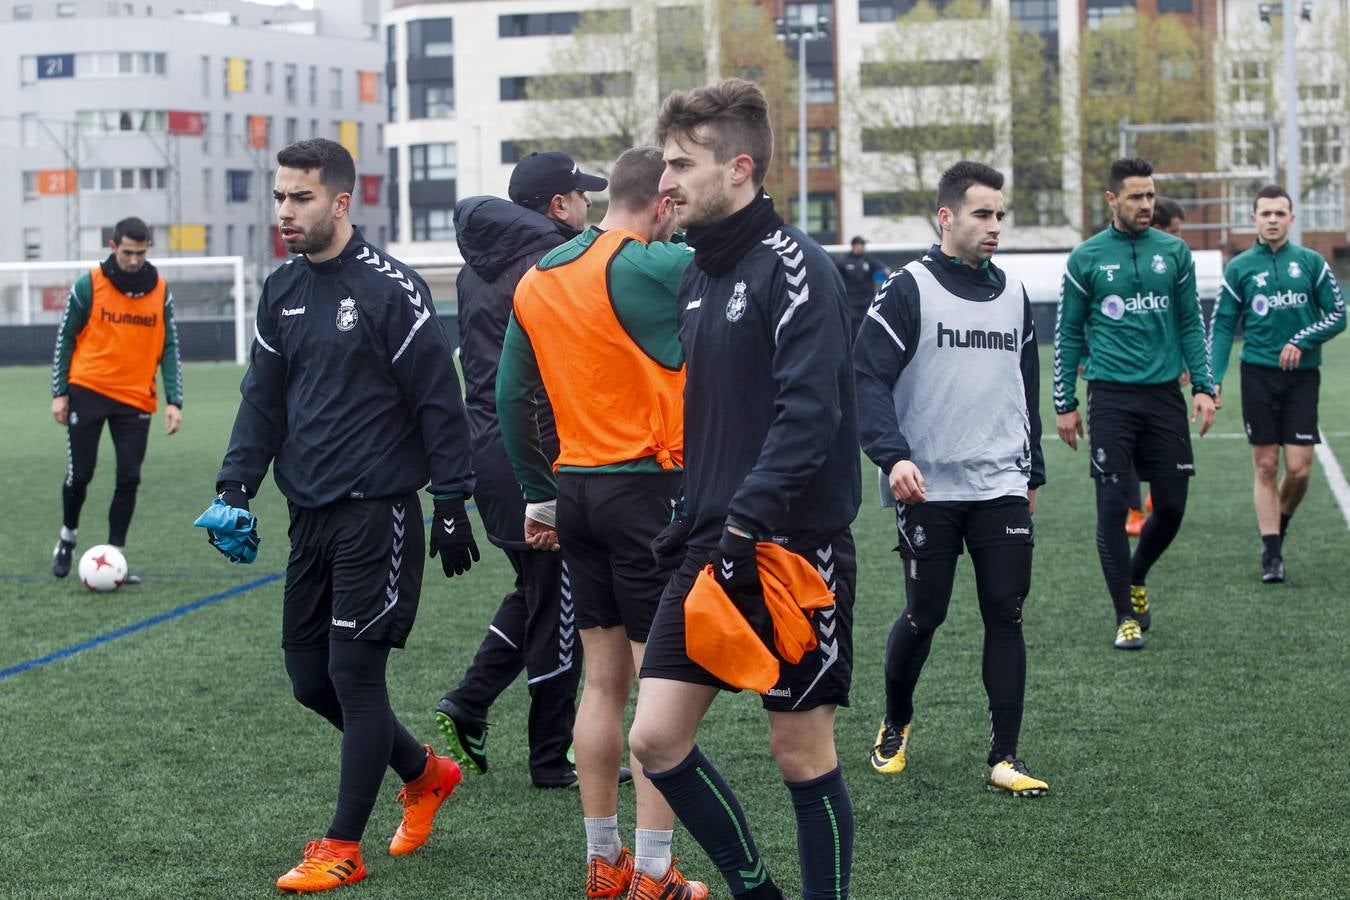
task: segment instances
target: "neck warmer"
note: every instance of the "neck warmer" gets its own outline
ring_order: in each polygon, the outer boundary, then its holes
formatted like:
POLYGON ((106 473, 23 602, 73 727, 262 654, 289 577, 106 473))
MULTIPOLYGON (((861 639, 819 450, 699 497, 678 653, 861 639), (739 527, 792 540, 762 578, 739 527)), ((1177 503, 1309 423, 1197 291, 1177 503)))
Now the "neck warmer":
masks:
POLYGON ((770 232, 782 226, 784 220, 776 211, 768 194, 761 191, 755 199, 742 209, 711 225, 690 228, 687 232, 687 243, 695 249, 693 263, 704 273, 716 277, 727 272, 770 232))
POLYGON ((138 297, 148 293, 155 288, 159 277, 157 270, 148 260, 134 273, 123 272, 116 264, 115 254, 111 254, 100 265, 102 272, 119 292, 129 297, 138 297))

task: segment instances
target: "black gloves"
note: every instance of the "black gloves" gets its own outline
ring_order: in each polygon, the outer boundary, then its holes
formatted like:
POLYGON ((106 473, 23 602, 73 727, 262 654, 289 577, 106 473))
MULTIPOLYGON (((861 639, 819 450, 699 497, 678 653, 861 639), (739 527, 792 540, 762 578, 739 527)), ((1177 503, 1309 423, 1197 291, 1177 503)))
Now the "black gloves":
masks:
POLYGON ((663 570, 672 570, 679 566, 685 557, 687 540, 691 529, 690 523, 681 511, 676 511, 670 523, 652 541, 651 548, 653 556, 658 566, 663 570))
POLYGON ((238 483, 229 483, 223 482, 217 484, 218 496, 227 506, 247 511, 249 509, 248 496, 243 485, 238 483))
POLYGON ((434 559, 439 553, 446 578, 469 571, 473 563, 480 559, 479 551, 473 536, 463 498, 434 500, 434 513, 430 527, 429 556, 434 559))
POLYGON ((755 538, 735 533, 729 525, 725 528, 712 562, 715 579, 766 646, 772 649, 774 645, 772 621, 765 603, 757 565, 755 538))

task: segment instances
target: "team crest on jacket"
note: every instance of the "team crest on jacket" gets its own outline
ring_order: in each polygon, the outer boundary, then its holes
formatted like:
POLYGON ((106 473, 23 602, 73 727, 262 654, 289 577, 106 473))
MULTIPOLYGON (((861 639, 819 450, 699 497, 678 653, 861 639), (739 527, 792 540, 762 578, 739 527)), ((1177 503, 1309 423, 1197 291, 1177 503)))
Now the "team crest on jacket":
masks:
POLYGON ((1298 262, 1295 260, 1289 262, 1288 269, 1288 273, 1291 278, 1297 278, 1301 277, 1301 268, 1298 262))
POLYGON ((341 331, 350 331, 356 326, 358 315, 356 308, 356 301, 351 297, 346 297, 339 302, 336 318, 337 328, 341 331))
POLYGON ((1154 254, 1152 260, 1152 268, 1155 273, 1162 274, 1166 272, 1167 268, 1164 258, 1159 254, 1154 254))
POLYGON ((726 308, 726 317, 729 322, 735 322, 741 319, 747 308, 746 283, 743 281, 738 281, 733 287, 733 291, 726 308))

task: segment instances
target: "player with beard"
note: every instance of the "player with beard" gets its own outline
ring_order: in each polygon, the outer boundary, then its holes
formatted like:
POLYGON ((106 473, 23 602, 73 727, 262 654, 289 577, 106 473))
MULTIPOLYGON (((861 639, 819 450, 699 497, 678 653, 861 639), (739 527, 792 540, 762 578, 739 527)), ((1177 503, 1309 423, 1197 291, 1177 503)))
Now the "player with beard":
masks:
MULTIPOLYGON (((57 424, 67 427, 68 467, 62 490, 63 522, 52 556, 52 574, 61 579, 69 573, 82 509, 95 466, 104 423, 108 425, 116 455, 116 482, 109 510, 109 545, 124 547, 134 509, 152 414, 156 411, 155 368, 160 368, 167 401, 164 420, 165 435, 175 435, 181 424, 182 378, 172 297, 165 281, 146 258, 152 233, 142 220, 132 217, 116 223, 107 259, 73 284, 58 332, 52 375, 52 415, 57 424)), ((138 584, 141 577, 130 573, 123 583, 138 584)))
POLYGON ((365 877, 360 842, 387 766, 402 779, 403 819, 388 848, 391 855, 409 854, 427 841, 436 812, 462 779, 457 764, 416 741, 392 713, 384 674, 391 649, 404 647, 414 621, 421 586, 423 517, 417 491, 429 482, 433 505, 429 554, 440 557, 446 577, 466 572, 479 557, 464 503, 473 489, 467 424, 449 337, 438 321, 427 286, 417 274, 366 241, 348 217, 356 170, 349 151, 333 141, 315 139, 292 144, 278 153, 274 197, 280 236, 295 256, 269 275, 259 300, 250 364, 241 386, 242 400, 216 487, 219 497, 195 524, 208 528, 211 542, 234 562, 253 562, 258 545, 256 520, 247 507, 270 466, 290 509, 290 551, 283 597, 282 624, 285 664, 296 699, 342 731, 337 809, 323 839, 309 843, 299 864, 276 881, 282 891, 313 892, 353 883, 365 877))
POLYGON ((1208 352, 1196 293, 1194 261, 1185 241, 1150 226, 1156 197, 1151 164, 1140 158, 1124 158, 1112 163, 1106 199, 1112 211, 1112 223, 1070 253, 1059 305, 1054 350, 1054 399, 1059 437, 1073 449, 1084 432, 1076 394, 1076 374, 1082 355, 1090 354, 1084 375, 1088 383, 1088 424, 1090 467, 1096 486, 1098 550, 1116 621, 1115 648, 1140 650, 1152 619, 1146 575, 1180 530, 1190 482, 1195 470, 1184 401, 1177 382, 1184 369, 1190 369, 1192 390, 1191 421, 1199 420, 1202 437, 1213 423, 1216 408, 1208 352), (1154 505, 1132 556, 1125 529, 1128 507, 1128 474, 1131 463, 1151 488, 1154 505))
MULTIPOLYGON (((679 291, 680 339, 687 365, 684 427, 686 520, 657 543, 683 545, 682 557, 657 609, 647 645, 630 745, 645 772, 726 879, 732 895, 744 898, 780 898, 734 792, 695 743, 700 723, 725 682, 691 660, 686 649, 685 600, 704 568, 752 629, 761 653, 777 643, 767 606, 760 558, 796 558, 833 592, 833 604, 817 611, 811 625, 815 645, 795 665, 779 659, 777 682, 761 695, 771 731, 770 750, 788 787, 796 819, 803 897, 842 898, 849 894, 854 816, 833 741, 836 708, 848 704, 852 656, 851 630, 855 564, 849 526, 859 509, 859 467, 848 315, 844 286, 832 259, 809 237, 784 222, 761 187, 772 155, 773 139, 764 94, 752 83, 731 79, 668 97, 657 120, 657 137, 666 161, 661 183, 695 252, 679 291)), ((688 900, 682 885, 667 889, 638 872, 629 900, 688 900)))
POLYGON ((895 503, 907 603, 889 636, 886 663, 886 713, 872 752, 871 765, 880 774, 900 774, 907 766, 914 691, 938 626, 945 620, 960 554, 969 547, 984 627, 983 672, 991 724, 987 786, 1021 797, 1047 792, 1048 784, 1031 776, 1017 754, 1026 675, 1026 648, 1021 624, 1031 581, 1035 490, 1045 482, 1039 410, 1039 360, 1030 303, 1023 286, 992 263, 1005 218, 1002 173, 979 163, 962 160, 942 174, 937 193, 937 217, 943 240, 886 282, 864 322, 854 347, 862 447, 884 475, 883 500, 895 503))

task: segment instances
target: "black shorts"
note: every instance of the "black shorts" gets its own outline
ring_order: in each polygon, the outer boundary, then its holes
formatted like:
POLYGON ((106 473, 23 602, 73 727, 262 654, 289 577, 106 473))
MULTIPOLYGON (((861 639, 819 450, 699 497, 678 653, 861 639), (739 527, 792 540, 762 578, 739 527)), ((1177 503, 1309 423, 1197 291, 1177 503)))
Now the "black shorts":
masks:
POLYGON ((330 639, 382 641, 396 647, 404 646, 413 624, 419 600, 424 561, 422 513, 416 492, 402 497, 341 501, 319 508, 304 508, 290 504, 290 546, 283 603, 283 648, 310 649, 326 646, 330 639))
POLYGON ((563 586, 575 605, 578 629, 624 627, 630 641, 646 643, 651 623, 668 579, 667 573, 658 567, 651 550, 652 541, 669 523, 681 489, 682 473, 676 472, 578 474, 566 472, 558 473, 557 528, 565 569, 563 586))
POLYGON ((1150 481, 1158 478, 1194 476, 1195 471, 1186 402, 1177 383, 1138 385, 1091 382, 1088 394, 1088 433, 1090 472, 1096 478, 1125 479, 1133 465, 1141 480, 1150 481))
POLYGON ((947 502, 943 501, 896 505, 898 543, 897 549, 903 559, 929 559, 957 557, 963 553, 963 546, 975 550, 982 547, 1000 545, 1034 545, 1034 532, 1028 499, 1021 497, 1011 496, 982 501, 947 502))
POLYGON ((1319 443, 1318 408, 1320 385, 1320 369, 1314 368, 1290 371, 1243 362, 1240 367, 1242 412, 1249 443, 1253 445, 1313 445, 1319 443))
MULTIPOLYGON (((771 711, 804 711, 824 705, 848 706, 853 657, 852 632, 856 569, 853 538, 847 529, 828 539, 786 540, 786 548, 812 561, 835 595, 835 605, 812 616, 819 645, 793 666, 782 662, 779 681, 760 698, 765 709, 771 711)), ((687 657, 685 641, 684 601, 699 572, 711 561, 714 550, 691 548, 666 587, 653 623, 641 671, 642 678, 658 678, 712 686, 729 691, 736 691, 687 657)))

